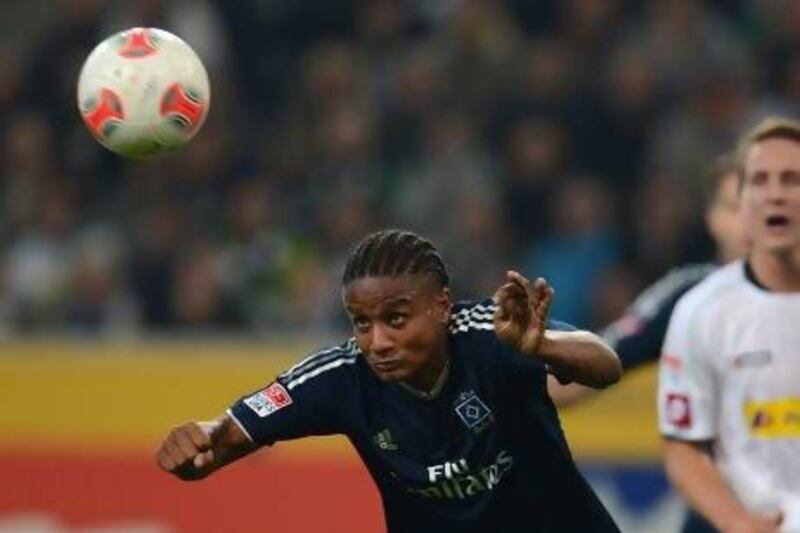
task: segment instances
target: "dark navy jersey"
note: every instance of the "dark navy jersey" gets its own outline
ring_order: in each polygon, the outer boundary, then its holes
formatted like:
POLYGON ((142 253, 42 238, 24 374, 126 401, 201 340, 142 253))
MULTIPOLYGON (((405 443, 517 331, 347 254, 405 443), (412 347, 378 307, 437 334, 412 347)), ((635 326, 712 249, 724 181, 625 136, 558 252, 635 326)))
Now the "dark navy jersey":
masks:
POLYGON ((679 298, 718 267, 712 264, 696 264, 673 269, 641 293, 627 309, 624 315, 603 330, 600 334, 619 356, 623 367, 626 371, 646 363, 657 361, 660 355, 670 317, 679 298))
MULTIPOLYGON (((540 361, 520 354, 498 340, 493 329, 494 304, 489 300, 479 304, 456 304, 450 326, 450 363, 447 378, 438 394, 425 399, 396 383, 382 383, 368 366, 354 339, 334 348, 318 352, 283 373, 266 388, 238 401, 228 412, 254 442, 263 445, 298 437, 339 433, 348 436, 380 489, 388 531, 413 533, 562 532, 595 532, 618 531, 613 521, 576 468, 564 438, 556 411, 546 392, 546 369, 540 361)), ((565 324, 550 322, 550 329, 573 329, 565 324)))

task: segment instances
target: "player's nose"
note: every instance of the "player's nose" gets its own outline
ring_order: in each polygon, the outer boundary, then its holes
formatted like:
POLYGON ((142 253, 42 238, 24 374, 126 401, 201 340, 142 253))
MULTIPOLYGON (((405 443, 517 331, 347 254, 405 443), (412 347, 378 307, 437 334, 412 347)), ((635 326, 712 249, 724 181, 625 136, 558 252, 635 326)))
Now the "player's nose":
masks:
POLYGON ((385 327, 379 324, 377 324, 372 327, 370 338, 370 351, 379 356, 386 355, 391 351, 394 346, 394 341, 392 337, 385 327))
POLYGON ((785 204, 787 191, 786 185, 783 180, 777 179, 769 180, 766 186, 766 196, 769 203, 776 204, 785 204))

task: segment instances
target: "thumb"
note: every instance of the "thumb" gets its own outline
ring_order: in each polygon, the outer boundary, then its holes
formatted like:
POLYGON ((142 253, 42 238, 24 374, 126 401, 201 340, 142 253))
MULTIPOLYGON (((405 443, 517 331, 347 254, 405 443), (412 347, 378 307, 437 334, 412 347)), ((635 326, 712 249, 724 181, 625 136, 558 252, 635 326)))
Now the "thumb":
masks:
POLYGON ((193 458, 193 466, 197 469, 201 469, 207 466, 212 464, 214 460, 214 455, 213 450, 209 450, 199 453, 193 458))

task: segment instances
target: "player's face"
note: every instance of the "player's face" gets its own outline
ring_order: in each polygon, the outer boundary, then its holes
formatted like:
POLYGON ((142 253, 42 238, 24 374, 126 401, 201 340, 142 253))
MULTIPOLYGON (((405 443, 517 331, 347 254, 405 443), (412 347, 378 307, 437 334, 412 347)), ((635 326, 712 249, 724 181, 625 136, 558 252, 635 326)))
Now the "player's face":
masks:
POLYGON ((737 173, 730 173, 721 178, 716 196, 706 212, 706 219, 709 230, 717 246, 720 261, 725 263, 744 256, 749 248, 749 242, 740 211, 740 201, 738 177, 737 173))
POLYGON ((447 329, 449 322, 451 299, 449 289, 441 288, 428 276, 398 276, 394 277, 368 277, 353 281, 344 288, 344 304, 352 324, 355 337, 369 365, 380 379, 389 382, 402 381, 426 391, 433 386, 447 359, 447 329))
POLYGON ((745 171, 741 193, 743 221, 750 234, 754 253, 763 252, 774 254, 782 254, 796 250, 800 247, 800 143, 780 138, 765 139, 753 145, 746 154, 745 171))

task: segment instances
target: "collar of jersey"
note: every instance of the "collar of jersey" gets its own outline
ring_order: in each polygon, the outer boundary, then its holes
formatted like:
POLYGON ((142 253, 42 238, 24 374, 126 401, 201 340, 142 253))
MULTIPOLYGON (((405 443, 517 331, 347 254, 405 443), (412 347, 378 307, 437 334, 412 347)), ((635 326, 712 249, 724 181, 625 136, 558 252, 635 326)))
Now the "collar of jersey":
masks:
POLYGON ((749 260, 744 260, 744 272, 745 278, 759 289, 768 292, 773 292, 760 281, 756 275, 749 260))
POLYGON ((443 388, 449 374, 450 368, 450 361, 448 358, 442 371, 430 391, 424 391, 411 386, 404 382, 399 382, 399 385, 413 396, 423 400, 433 400, 438 396, 443 388))

